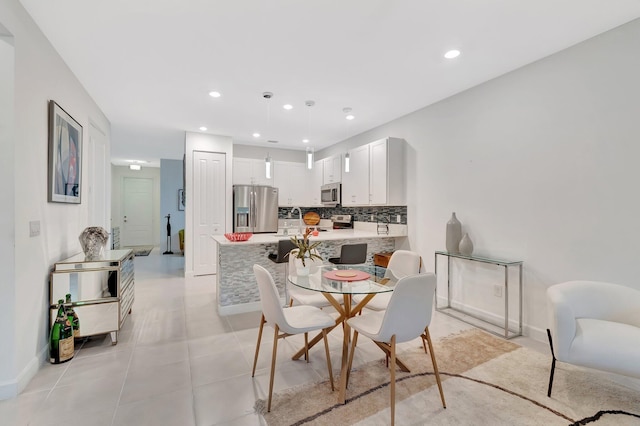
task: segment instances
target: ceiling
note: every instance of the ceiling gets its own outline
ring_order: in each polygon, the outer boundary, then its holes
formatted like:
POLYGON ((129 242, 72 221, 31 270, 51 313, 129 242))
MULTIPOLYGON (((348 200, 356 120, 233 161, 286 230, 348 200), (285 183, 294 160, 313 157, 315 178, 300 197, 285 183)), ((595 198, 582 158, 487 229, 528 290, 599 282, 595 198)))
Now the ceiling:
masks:
POLYGON ((182 159, 185 131, 199 132, 201 126, 207 127, 206 133, 231 136, 235 143, 304 150, 308 146, 320 149, 390 121, 620 25, 640 17, 640 2, 636 0, 304 0, 55 0, 19 0, 112 123, 112 163, 121 165, 125 159, 139 159, 159 164, 159 158, 182 159), (443 54, 453 48, 463 52, 457 59, 444 59, 443 54), (344 107, 352 108, 353 120, 345 120, 344 107), (267 101, 261 93, 270 91, 275 95, 267 101), (214 98, 207 93, 218 90, 222 96, 214 98), (316 101, 313 107, 304 106, 307 100, 316 101), (294 107, 288 111, 282 108, 286 102, 294 107))

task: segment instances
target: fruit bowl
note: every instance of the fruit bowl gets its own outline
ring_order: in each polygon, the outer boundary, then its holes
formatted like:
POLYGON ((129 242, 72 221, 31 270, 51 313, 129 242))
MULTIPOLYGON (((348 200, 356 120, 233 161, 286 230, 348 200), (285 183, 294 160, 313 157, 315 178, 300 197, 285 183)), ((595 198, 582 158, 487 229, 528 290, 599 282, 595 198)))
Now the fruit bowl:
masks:
POLYGON ((230 241, 235 242, 240 242, 249 240, 252 236, 253 234, 250 232, 237 232, 235 233, 226 233, 224 234, 226 238, 230 241))

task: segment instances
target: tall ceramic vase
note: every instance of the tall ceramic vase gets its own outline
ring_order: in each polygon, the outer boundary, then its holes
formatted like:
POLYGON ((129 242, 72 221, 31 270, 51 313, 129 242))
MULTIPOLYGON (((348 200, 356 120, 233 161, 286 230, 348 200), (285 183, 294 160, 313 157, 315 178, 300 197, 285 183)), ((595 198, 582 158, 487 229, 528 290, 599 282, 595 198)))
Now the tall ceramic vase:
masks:
POLYGON ((459 250, 461 254, 467 256, 471 256, 472 253, 474 248, 471 240, 468 234, 469 233, 465 233, 460 242, 459 246, 459 250))
POLYGON ((453 212, 451 218, 447 223, 446 232, 446 248, 447 252, 454 253, 459 253, 459 245, 462 238, 461 222, 457 219, 455 211, 453 212))

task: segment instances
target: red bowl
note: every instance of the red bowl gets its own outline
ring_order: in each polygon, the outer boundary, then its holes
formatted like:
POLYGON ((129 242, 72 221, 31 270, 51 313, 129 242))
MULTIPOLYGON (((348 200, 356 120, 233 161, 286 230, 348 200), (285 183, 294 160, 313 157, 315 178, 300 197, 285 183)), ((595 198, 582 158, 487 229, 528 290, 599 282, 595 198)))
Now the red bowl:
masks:
POLYGON ((250 232, 237 232, 235 233, 226 233, 224 234, 226 238, 230 241, 235 242, 240 242, 249 240, 252 236, 253 234, 250 232))

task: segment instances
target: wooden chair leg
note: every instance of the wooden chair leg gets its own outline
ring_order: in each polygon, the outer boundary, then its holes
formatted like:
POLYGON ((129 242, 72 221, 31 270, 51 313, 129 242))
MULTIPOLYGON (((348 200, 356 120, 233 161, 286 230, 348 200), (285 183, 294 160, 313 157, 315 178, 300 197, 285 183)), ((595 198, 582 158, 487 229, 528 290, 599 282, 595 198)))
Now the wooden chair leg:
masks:
POLYGON ((395 424, 395 382, 396 360, 396 337, 394 334, 391 338, 390 347, 390 356, 391 360, 390 365, 390 399, 391 421, 392 426, 395 424))
POLYGON ((266 320, 263 313, 262 315, 259 328, 259 332, 258 334, 256 348, 254 360, 252 372, 252 377, 254 377, 257 363, 261 339, 263 331, 263 327, 266 321, 266 320))
POLYGON ((358 332, 354 330, 353 338, 349 355, 349 359, 348 361, 346 374, 347 378, 346 383, 348 387, 348 381, 351 369, 352 369, 352 364, 359 333, 358 332))
POLYGON ((308 343, 308 333, 304 333, 305 347, 305 359, 308 364, 309 362, 308 343))
POLYGON ((330 356, 329 348, 328 344, 327 333, 326 329, 322 330, 325 347, 328 371, 331 385, 331 390, 333 391, 335 390, 334 385, 333 375, 330 356))
POLYGON ((275 327, 273 347, 272 358, 270 378, 269 390, 268 403, 268 407, 267 411, 270 412, 271 405, 274 380, 274 375, 276 362, 277 350, 277 344, 278 340, 279 328, 277 324, 273 327, 275 327))
POLYGON ((294 302, 293 298, 290 299, 289 307, 292 307, 294 302))
POLYGON ((429 331, 427 326, 425 329, 425 336, 428 345, 434 371, 441 398, 442 403, 444 408, 446 408, 445 398, 443 392, 442 385, 436 360, 429 331))
POLYGON ((552 356, 552 361, 549 380, 547 397, 551 396, 553 380, 554 378, 554 374, 556 362, 556 358, 554 352, 551 334, 550 329, 547 329, 547 333, 550 346, 550 348, 552 356))
POLYGON ((429 329, 425 328, 425 334, 424 332, 421 336, 423 345, 423 347, 426 355, 428 352, 427 353, 426 338, 426 334, 428 330, 429 329))

